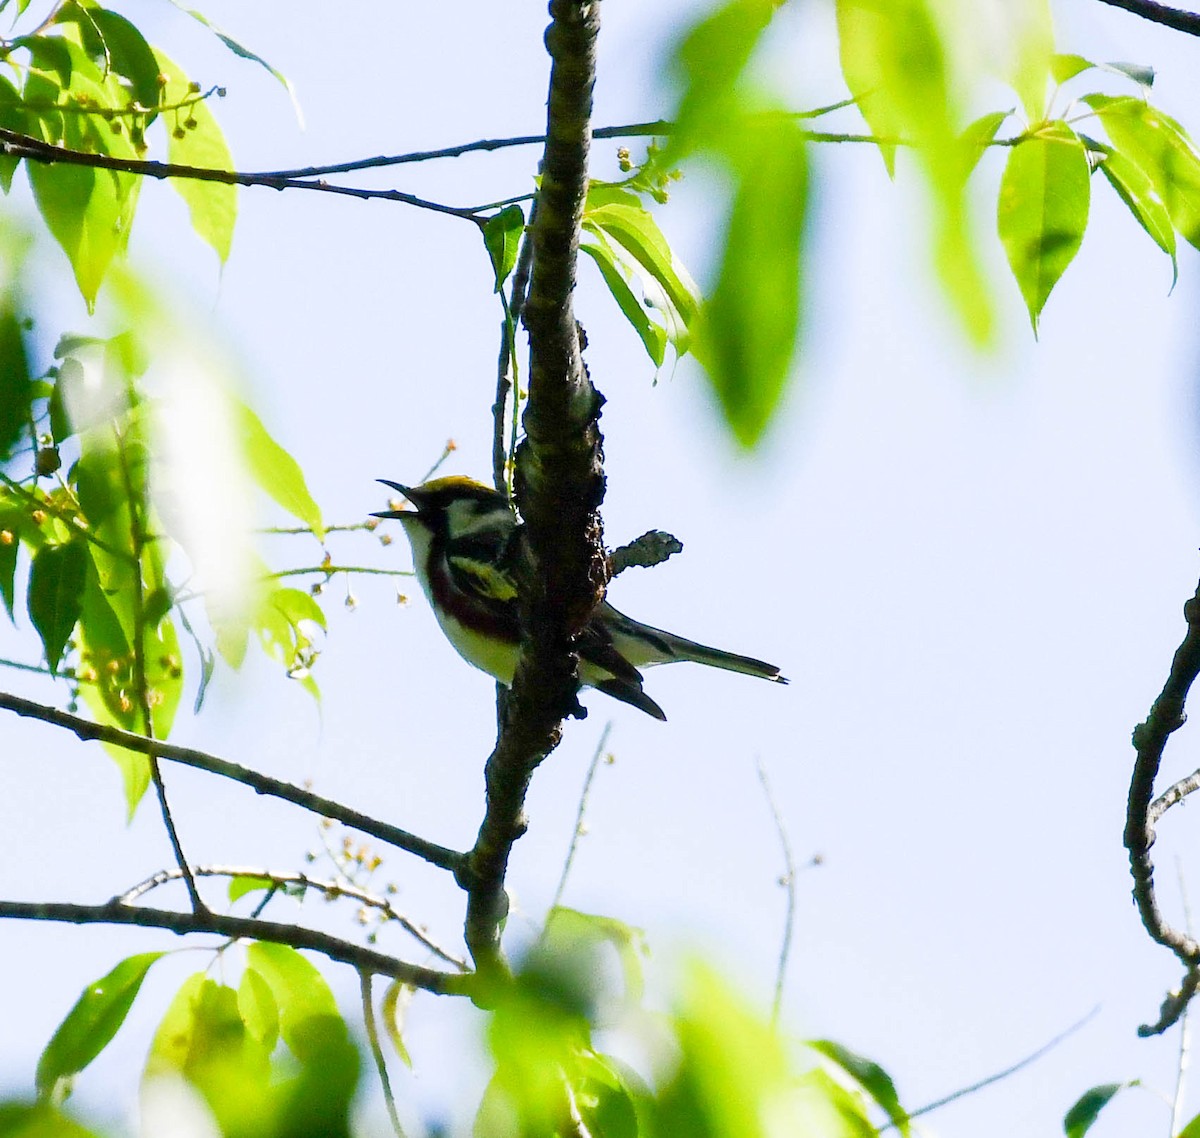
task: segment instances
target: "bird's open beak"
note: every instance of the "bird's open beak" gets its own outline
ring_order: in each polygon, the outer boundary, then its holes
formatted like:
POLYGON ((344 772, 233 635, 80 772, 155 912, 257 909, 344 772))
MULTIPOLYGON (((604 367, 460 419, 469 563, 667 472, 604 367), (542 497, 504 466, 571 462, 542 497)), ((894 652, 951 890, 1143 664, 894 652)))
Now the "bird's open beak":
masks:
POLYGON ((398 492, 414 506, 416 510, 408 510, 404 509, 375 512, 370 516, 382 518, 400 518, 420 512, 420 502, 414 489, 389 480, 382 479, 378 481, 398 492))

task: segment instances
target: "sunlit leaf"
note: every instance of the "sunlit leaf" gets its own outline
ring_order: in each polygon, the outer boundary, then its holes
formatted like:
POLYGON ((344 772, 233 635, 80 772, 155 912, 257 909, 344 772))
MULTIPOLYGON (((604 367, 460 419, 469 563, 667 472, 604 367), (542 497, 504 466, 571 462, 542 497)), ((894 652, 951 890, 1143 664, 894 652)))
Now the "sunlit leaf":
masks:
POLYGON ((87 987, 57 1029, 39 1059, 36 1075, 36 1084, 40 1094, 47 1096, 59 1081, 79 1073, 94 1060, 113 1038, 125 1019, 149 969, 164 953, 152 952, 129 957, 121 962, 103 977, 87 987))
POLYGON ((1192 245, 1200 249, 1200 157, 1186 131, 1174 119, 1140 99, 1128 96, 1116 97, 1093 94, 1081 99, 1095 110, 1115 149, 1143 170, 1153 183, 1176 229, 1192 245))
POLYGON ((1094 1087, 1084 1093, 1064 1116, 1063 1127, 1067 1138, 1082 1138, 1090 1129, 1109 1102, 1121 1091, 1135 1084, 1131 1083, 1113 1083, 1094 1087))
POLYGON ((233 902, 250 893, 274 888, 274 884, 270 878, 258 876, 240 874, 230 878, 227 892, 229 901, 233 902))
MULTIPOLYGON (((168 160, 174 164, 210 169, 233 170, 233 160, 223 135, 206 101, 195 101, 183 109, 163 112, 163 117, 168 136, 168 160)), ((228 259, 237 215, 237 187, 231 184, 187 178, 172 178, 169 182, 187 204, 192 225, 197 234, 213 248, 222 264, 228 259)), ((166 56, 156 50, 157 67, 167 79, 163 98, 167 105, 177 104, 197 97, 191 90, 187 76, 166 56)))
MULTIPOLYGON (((127 248, 141 178, 130 174, 66 163, 29 162, 25 163, 37 205, 49 229, 69 259, 79 288, 91 312, 99 289, 112 260, 127 248)), ((81 47, 62 38, 71 61, 70 87, 62 88, 46 74, 30 71, 23 94, 27 104, 53 106, 64 100, 68 105, 99 107, 123 105, 124 96, 115 77, 103 78, 81 47)), ((44 141, 74 150, 132 158, 138 157, 127 131, 114 132, 113 125, 94 113, 39 113, 35 131, 44 141)))
POLYGON ((1028 121, 1037 122, 1044 119, 1048 84, 1053 70, 1054 54, 1054 37, 1048 0, 1023 0, 1019 3, 1009 0, 1009 17, 1015 42, 1010 76, 1012 84, 1021 99, 1028 121))
POLYGON ((1169 214, 1153 182, 1143 169, 1117 151, 1108 150, 1099 166, 1101 172, 1144 230, 1171 259, 1173 271, 1172 285, 1177 280, 1178 270, 1176 255, 1176 233, 1169 214))
POLYGON ((651 320, 645 306, 635 295, 615 261, 612 246, 606 242, 596 241, 582 241, 579 250, 588 255, 596 264, 606 285, 621 311, 638 335, 647 353, 656 367, 662 367, 668 335, 663 327, 651 320))
POLYGON ((319 540, 324 534, 320 510, 309 491, 301 468, 292 456, 277 443, 267 431, 258 417, 247 405, 238 403, 235 409, 246 461, 252 475, 261 487, 277 504, 311 528, 319 540))
POLYGON ((15 573, 20 546, 21 525, 24 515, 22 508, 0 500, 0 596, 10 619, 15 622, 14 610, 15 596, 15 573))
POLYGON ((749 448, 759 441, 783 393, 797 343, 800 319, 802 247, 807 201, 807 167, 803 134, 795 124, 779 117, 748 125, 718 278, 704 309, 694 351, 708 373, 727 425, 740 444, 749 448))
POLYGON ((279 1012, 274 995, 269 984, 258 971, 248 966, 243 973, 237 997, 239 1011, 248 1031, 260 1041, 268 1053, 273 1050, 279 1035, 279 1012))
POLYGON ((394 979, 386 989, 381 1008, 385 1029, 397 1055, 406 1067, 413 1068, 412 1058, 404 1042, 403 1035, 407 1013, 416 991, 415 987, 394 979))
POLYGON ((491 260, 495 281, 495 291, 499 292, 516 264, 525 224, 524 213, 518 205, 510 205, 489 218, 483 227, 483 239, 491 260))
POLYGON ((0 1134, 7 1138, 98 1138, 95 1132, 84 1127, 46 1102, 31 1104, 11 1102, 0 1102, 0 1134))
POLYGON ((70 22, 77 25, 82 45, 105 72, 110 69, 129 81, 135 99, 141 107, 151 110, 159 104, 161 90, 157 81, 159 70, 153 51, 137 27, 120 14, 98 6, 67 4, 56 16, 57 22, 70 22))
MULTIPOLYGON (((7 78, 0 76, 0 127, 23 134, 28 134, 30 130, 29 118, 18 91, 7 78)), ((20 159, 4 153, 0 158, 0 186, 5 194, 9 192, 14 174, 20 159)))
POLYGON ((30 617, 42 640, 48 667, 56 673, 65 645, 79 618, 87 564, 87 553, 80 541, 43 546, 34 557, 30 575, 27 603, 30 617))
POLYGON ((288 1048, 303 1063, 317 1058, 331 1047, 350 1046, 348 1033, 331 991, 318 969, 294 949, 284 945, 256 941, 247 948, 248 965, 261 975, 271 991, 279 1011, 281 1034, 288 1048))
POLYGON ((1062 84, 1095 66, 1092 62, 1077 54, 1057 54, 1052 57, 1051 64, 1051 73, 1056 83, 1062 84))
POLYGON ((1063 122, 1048 123, 1034 136, 1013 147, 1002 178, 998 206, 998 230, 1012 270, 1023 295, 1036 334, 1039 317, 1047 298, 1080 247, 1088 218, 1090 195, 1090 172, 1083 144, 1076 133, 1063 122))

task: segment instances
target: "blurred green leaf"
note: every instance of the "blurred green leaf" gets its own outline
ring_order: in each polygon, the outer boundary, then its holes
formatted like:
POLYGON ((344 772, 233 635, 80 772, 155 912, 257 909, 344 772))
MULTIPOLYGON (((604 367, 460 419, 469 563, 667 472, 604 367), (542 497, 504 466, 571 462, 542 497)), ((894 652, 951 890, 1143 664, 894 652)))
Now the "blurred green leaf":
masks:
POLYGON ((277 504, 312 529, 317 539, 323 539, 324 533, 320 510, 309 491, 302 471, 295 459, 274 440, 255 413, 245 404, 239 402, 235 405, 245 457, 251 473, 260 486, 277 504))
POLYGON ((348 1033, 331 991, 318 969, 293 948, 266 942, 255 942, 247 947, 248 966, 258 972, 271 991, 279 1011, 281 1034, 287 1046, 302 1063, 312 1061, 331 1045, 349 1044, 348 1033))
POLYGON ((1015 42, 1010 77, 1013 86, 1020 98, 1029 122, 1039 122, 1045 117, 1048 85, 1053 70, 1054 52, 1054 36, 1048 0, 1023 0, 1019 3, 1009 0, 1007 13, 1015 42))
POLYGON ((1153 183, 1176 229, 1192 245, 1200 249, 1200 157, 1186 131, 1174 119, 1138 98, 1128 96, 1116 97, 1092 94, 1081 100, 1095 110, 1115 149, 1130 161, 1143 170, 1153 183))
POLYGON ((851 1077, 885 1113, 900 1135, 906 1136, 912 1132, 908 1113, 901 1105, 892 1079, 883 1068, 874 1062, 853 1052, 837 1042, 830 1040, 818 1040, 809 1042, 810 1047, 822 1055, 851 1077))
POLYGON ((1152 180, 1142 169, 1119 152, 1106 147, 1103 160, 1099 164, 1100 171, 1144 230, 1171 259, 1173 271, 1172 287, 1178 277, 1178 268, 1176 256, 1176 234, 1169 214, 1152 180))
POLYGON ((32 402, 35 393, 31 380, 28 354, 21 320, 9 303, 0 307, 0 464, 8 460, 14 447, 32 425, 32 402))
POLYGON ((273 1050, 279 1036, 279 1012, 274 995, 269 984, 258 971, 248 966, 244 971, 238 990, 238 1008, 247 1029, 261 1042, 268 1053, 273 1050))
POLYGON ((34 556, 30 576, 27 602, 29 615, 42 640, 48 666, 56 674, 66 643, 79 619, 87 564, 87 553, 81 542, 44 545, 34 556))
POLYGON ((5 1138, 97 1138, 96 1132, 86 1128, 60 1112, 48 1103, 29 1104, 6 1102, 0 1104, 0 1137, 5 1138))
POLYGON ((790 370, 800 324, 801 256, 807 204, 807 166, 803 134, 795 124, 783 118, 765 118, 746 124, 734 198, 717 281, 704 309, 694 351, 709 375, 726 422, 738 442, 748 448, 758 443, 780 400, 790 370))
POLYGON ((962 161, 960 174, 964 181, 968 178, 982 156, 993 141, 1000 127, 1012 112, 1002 111, 985 114, 968 125, 959 137, 959 143, 962 156, 962 161))
MULTIPOLYGON (((565 964, 573 975, 581 969, 594 984, 602 971, 601 963, 597 958, 597 950, 607 947, 615 950, 620 966, 624 990, 622 1001, 627 1007, 637 1006, 642 998, 644 986, 643 958, 646 954, 645 938, 641 930, 613 918, 585 913, 559 905, 548 913, 542 938, 525 965, 526 970, 537 969, 544 972, 548 968, 555 969, 565 964)), ((583 983, 583 976, 576 976, 576 983, 583 983)))
MULTIPOLYGON (((168 135, 168 159, 171 163, 202 168, 233 170, 233 160, 223 135, 206 101, 195 101, 183 110, 164 112, 163 116, 168 135)), ((197 234, 215 250, 222 264, 228 259, 237 215, 237 186, 188 178, 172 178, 169 182, 187 204, 192 225, 197 234)), ((164 103, 177 104, 194 97, 187 76, 165 54, 155 51, 158 69, 168 80, 164 92, 164 103)))
POLYGON ((15 623, 14 607, 15 599, 15 573, 20 546, 21 525, 24 515, 24 509, 0 498, 0 596, 10 619, 15 623))
POLYGON ((1024 297, 1034 331, 1047 298, 1080 247, 1089 216, 1090 172, 1083 145, 1077 134, 1063 121, 1046 124, 1034 135, 1012 148, 1001 182, 998 207, 998 230, 1011 268, 1024 297))
POLYGON ((661 367, 664 361, 667 336, 665 329, 650 319, 646 308, 634 294, 617 263, 612 245, 602 239, 602 234, 597 234, 597 239, 580 243, 580 251, 588 255, 596 264, 606 285, 621 311, 638 335, 647 353, 656 367, 661 367))
POLYGON ((1112 61, 1100 65, 1102 69, 1125 77, 1131 80, 1148 92, 1153 86, 1156 76, 1154 68, 1150 66, 1128 62, 1112 61))
POLYGON ((1197 1115, 1185 1125, 1175 1138, 1200 1138, 1200 1115, 1197 1115))
POLYGON ((165 954, 160 951, 132 956, 122 961, 103 977, 87 987, 55 1032, 39 1059, 36 1075, 36 1085, 41 1096, 49 1095, 57 1084, 81 1071, 93 1061, 114 1037, 129 1011, 150 967, 165 954))
POLYGON ((1090 1129, 1102 1111, 1117 1094, 1135 1083, 1113 1083, 1094 1087, 1084 1093, 1068 1111, 1063 1120, 1063 1127, 1067 1138, 1082 1138, 1090 1129))
POLYGON ((483 227, 483 239, 493 267, 496 293, 500 291, 516 264, 525 225, 524 213, 518 205, 510 205, 489 218, 483 227))

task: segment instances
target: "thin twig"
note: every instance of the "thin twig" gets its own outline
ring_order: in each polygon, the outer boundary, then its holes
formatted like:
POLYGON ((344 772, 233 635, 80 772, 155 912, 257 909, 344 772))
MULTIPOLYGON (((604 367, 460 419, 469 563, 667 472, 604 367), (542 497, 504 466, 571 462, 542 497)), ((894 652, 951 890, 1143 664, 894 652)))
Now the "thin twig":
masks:
MULTIPOLYGON (((112 428, 129 514, 130 539, 134 563, 132 599, 133 605, 133 678, 145 737, 153 742, 155 735, 152 704, 146 665, 145 643, 147 632, 143 559, 146 545, 146 520, 141 509, 142 498, 136 493, 124 433, 114 421, 112 428)), ((166 788, 157 756, 152 753, 147 753, 149 771, 168 838, 186 887, 193 911, 198 914, 206 910, 184 852, 167 795, 166 788)))
POLYGON ((380 1042, 373 1005, 372 990, 372 974, 362 969, 359 973, 360 981, 360 995, 364 1019, 364 1024, 370 1049, 374 1060, 390 1121, 397 1138, 406 1138, 400 1121, 383 1051, 380 1042))
POLYGON ((1192 35, 1200 36, 1200 14, 1185 11, 1170 7, 1152 0, 1101 0, 1101 2, 1121 9, 1163 26, 1192 35))
MULTIPOLYGON (((409 918, 395 908, 389 899, 347 882, 315 878, 302 872, 290 871, 274 871, 252 866, 205 865, 193 867, 195 877, 256 878, 268 882, 275 893, 287 886, 297 886, 318 891, 331 900, 345 897, 379 911, 386 920, 394 921, 433 954, 463 972, 470 970, 465 961, 443 949, 409 918)), ((122 904, 132 904, 153 890, 182 877, 178 869, 163 869, 117 896, 115 900, 122 904)))
POLYGON ((1153 801, 1148 812, 1148 821, 1151 826, 1155 825, 1167 811, 1177 803, 1200 788, 1200 769, 1179 780, 1170 787, 1153 801))
POLYGON ((663 531, 653 530, 645 533, 632 541, 613 550, 609 556, 611 577, 615 577, 630 567, 653 567, 665 561, 683 550, 683 544, 672 535, 663 531))
POLYGON ((150 160, 121 158, 106 154, 80 151, 58 146, 7 128, 0 128, 0 151, 11 157, 47 164, 60 164, 105 169, 159 179, 178 178, 243 186, 261 186, 277 190, 298 189, 348 196, 363 200, 388 200, 482 224, 477 207, 456 207, 421 198, 398 190, 372 189, 331 184, 320 179, 312 180, 242 172, 150 160))
MULTIPOLYGON (((1086 1015, 1033 1052, 1014 1064, 977 1082, 953 1092, 907 1113, 910 1120, 930 1113, 957 1100, 975 1093, 993 1084, 1008 1078, 1034 1063, 1084 1027, 1100 1012, 1098 1004, 1086 1015)), ((879 1134, 894 1127, 896 1123, 889 1121, 879 1127, 879 1134)))
POLYGON ((0 708, 68 730, 83 740, 111 743, 142 754, 152 754, 162 759, 183 764, 246 785, 258 793, 282 799, 322 817, 327 817, 414 855, 431 864, 458 874, 462 866, 464 855, 301 788, 201 751, 147 738, 112 726, 100 724, 8 693, 0 692, 0 708))
POLYGON ((571 840, 550 909, 551 913, 560 906, 579 843, 585 832, 584 820, 594 778, 605 752, 613 724, 610 719, 603 729, 588 767, 580 796, 571 840))
POLYGON ((783 856, 785 871, 781 881, 786 890, 786 905, 784 930, 777 965, 771 1016, 772 1026, 778 1025, 781 1010, 784 987, 794 931, 796 899, 796 868, 787 832, 764 765, 760 757, 756 761, 758 777, 771 812, 783 856))
POLYGON ((222 915, 208 911, 198 913, 127 906, 115 901, 97 905, 0 900, 0 919, 20 919, 82 924, 124 925, 162 929, 177 934, 212 934, 230 938, 247 938, 289 945, 294 948, 313 951, 356 968, 391 977, 431 992, 449 995, 471 995, 474 989, 474 974, 447 973, 412 964, 323 932, 295 925, 222 915))

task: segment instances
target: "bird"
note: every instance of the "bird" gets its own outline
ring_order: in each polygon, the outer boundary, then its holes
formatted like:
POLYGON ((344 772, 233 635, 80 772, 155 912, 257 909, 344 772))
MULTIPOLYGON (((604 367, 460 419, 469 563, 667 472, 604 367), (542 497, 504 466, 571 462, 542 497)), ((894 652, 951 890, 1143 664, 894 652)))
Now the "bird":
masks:
MULTIPOLYGON (((464 475, 441 477, 412 487, 384 479, 378 480, 403 496, 414 508, 379 511, 373 517, 399 520, 411 545, 416 576, 446 638, 465 660, 510 687, 521 651, 516 572, 526 534, 507 496, 464 475)), ((634 620, 602 600, 577 640, 581 685, 594 688, 663 722, 667 718, 661 707, 644 691, 641 668, 677 661, 690 661, 787 684, 778 667, 757 659, 713 648, 634 620)))

